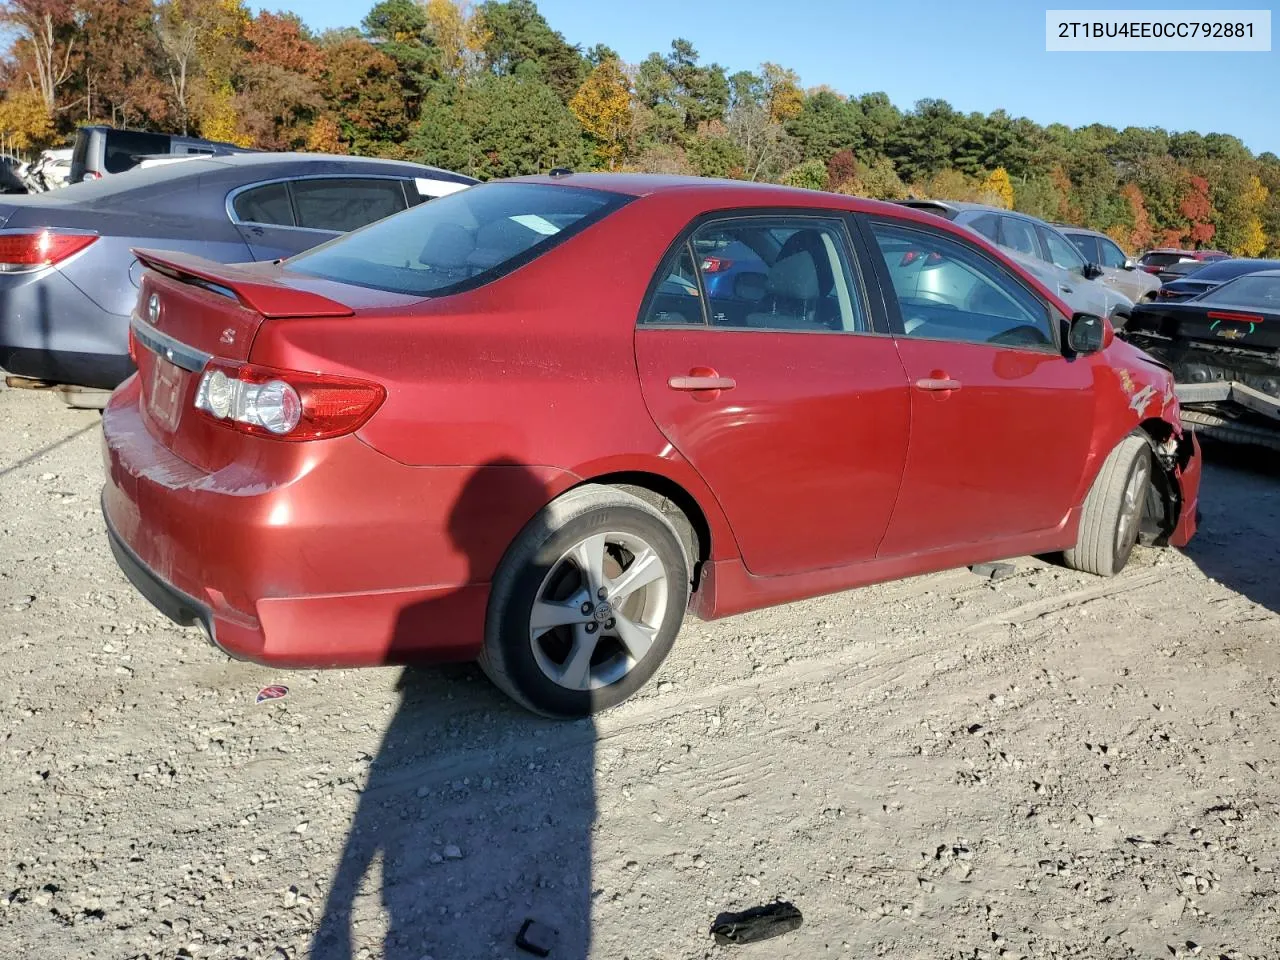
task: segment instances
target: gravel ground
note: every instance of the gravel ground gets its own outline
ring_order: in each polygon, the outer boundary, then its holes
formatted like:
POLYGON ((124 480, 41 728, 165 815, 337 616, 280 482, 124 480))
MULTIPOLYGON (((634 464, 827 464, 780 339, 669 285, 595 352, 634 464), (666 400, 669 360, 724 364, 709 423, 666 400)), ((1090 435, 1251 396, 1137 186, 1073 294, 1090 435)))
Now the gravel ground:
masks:
POLYGON ((554 725, 512 708, 473 667, 286 673, 226 660, 197 633, 174 628, 137 597, 112 564, 98 513, 98 414, 66 409, 50 396, 0 389, 0 698, 3 738, 0 955, 16 958, 380 958, 404 960, 520 957, 513 937, 527 916, 560 929, 552 960, 747 957, 1049 958, 1280 957, 1280 720, 1280 469, 1221 454, 1206 469, 1203 532, 1186 552, 1139 550, 1122 577, 1101 581, 1028 558, 1000 582, 956 570, 706 624, 691 620, 656 684, 596 721, 554 725), (719 948, 707 933, 714 916, 782 897, 801 907, 805 926, 765 945, 719 948), (287 698, 256 705, 259 688, 287 683, 287 698))

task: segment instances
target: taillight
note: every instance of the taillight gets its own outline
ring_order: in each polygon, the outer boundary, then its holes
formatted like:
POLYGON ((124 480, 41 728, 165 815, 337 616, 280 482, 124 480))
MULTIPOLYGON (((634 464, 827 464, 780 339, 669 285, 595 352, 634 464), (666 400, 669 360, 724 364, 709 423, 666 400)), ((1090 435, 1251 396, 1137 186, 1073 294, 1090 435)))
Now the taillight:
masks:
POLYGON ((385 389, 379 384, 344 377, 281 370, 215 359, 208 364, 198 385, 194 404, 197 409, 219 423, 248 434, 290 441, 325 439, 351 433, 363 425, 385 399, 385 389))
POLYGON ((1209 319, 1218 320, 1225 320, 1243 322, 1247 322, 1253 324, 1263 322, 1265 318, 1261 315, 1231 311, 1209 311, 1207 315, 1209 319))
POLYGON ((57 264, 90 245, 97 239, 97 235, 57 232, 48 229, 39 231, 0 233, 0 272, 26 272, 57 264))
POLYGON ((731 267, 733 263, 732 260, 711 256, 703 258, 701 268, 704 273, 715 273, 724 271, 731 267))

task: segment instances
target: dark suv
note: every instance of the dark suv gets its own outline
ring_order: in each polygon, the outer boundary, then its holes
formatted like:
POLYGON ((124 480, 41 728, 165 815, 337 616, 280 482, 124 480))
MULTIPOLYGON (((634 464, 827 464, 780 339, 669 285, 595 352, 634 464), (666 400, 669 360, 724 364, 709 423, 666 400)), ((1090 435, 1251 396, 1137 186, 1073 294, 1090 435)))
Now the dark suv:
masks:
POLYGON ((123 130, 106 126, 85 126, 78 129, 73 151, 69 183, 98 179, 105 175, 123 172, 137 166, 142 157, 161 154, 210 156, 249 152, 233 144, 185 136, 139 131, 123 130))

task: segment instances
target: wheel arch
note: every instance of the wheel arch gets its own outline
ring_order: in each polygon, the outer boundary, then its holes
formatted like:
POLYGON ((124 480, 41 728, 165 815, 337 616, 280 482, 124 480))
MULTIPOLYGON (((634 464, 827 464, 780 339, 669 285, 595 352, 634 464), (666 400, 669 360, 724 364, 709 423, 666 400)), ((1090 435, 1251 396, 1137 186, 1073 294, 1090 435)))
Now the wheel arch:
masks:
POLYGON ((587 473, 577 472, 583 481, 575 486, 594 484, 608 486, 622 490, 648 503, 669 519, 677 529, 689 559, 692 586, 696 591, 702 566, 711 559, 723 559, 726 554, 737 555, 737 547, 727 523, 710 493, 703 487, 696 493, 689 488, 694 485, 677 479, 664 472, 640 466, 615 467, 587 473))
POLYGON ((1163 546, 1177 527, 1181 512, 1183 497, 1180 479, 1181 470, 1190 459, 1192 447, 1190 438, 1168 421, 1158 417, 1150 417, 1141 421, 1130 435, 1142 435, 1151 447, 1153 467, 1139 542, 1145 545, 1163 546))

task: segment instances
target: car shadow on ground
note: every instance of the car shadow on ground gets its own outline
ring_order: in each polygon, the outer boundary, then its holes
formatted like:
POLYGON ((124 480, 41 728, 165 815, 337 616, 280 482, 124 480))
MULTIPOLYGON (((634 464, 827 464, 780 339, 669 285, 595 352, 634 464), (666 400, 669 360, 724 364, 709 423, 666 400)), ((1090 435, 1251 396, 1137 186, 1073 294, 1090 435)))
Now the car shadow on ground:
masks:
MULTIPOLYGON (((587 960, 590 937, 591 832, 595 818, 593 725, 589 719, 570 723, 544 720, 522 710, 486 682, 472 665, 405 668, 397 685, 401 699, 388 726, 358 803, 308 956, 314 960, 349 960, 362 955, 388 960, 465 960, 472 957, 523 955, 515 940, 528 917, 557 932, 548 945, 555 960, 587 960)), ((546 495, 534 473, 509 461, 498 461, 501 472, 479 471, 455 504, 448 529, 457 549, 472 561, 493 554, 477 515, 500 504, 541 498, 546 495)), ((457 602, 448 595, 403 612, 400 622, 418 630, 431 621, 431 605, 457 602)))
POLYGON ((1202 442, 1205 466, 1200 495, 1202 514, 1200 530, 1183 552, 1209 577, 1271 611, 1280 613, 1280 526, 1280 454, 1263 449, 1206 441, 1202 442))

